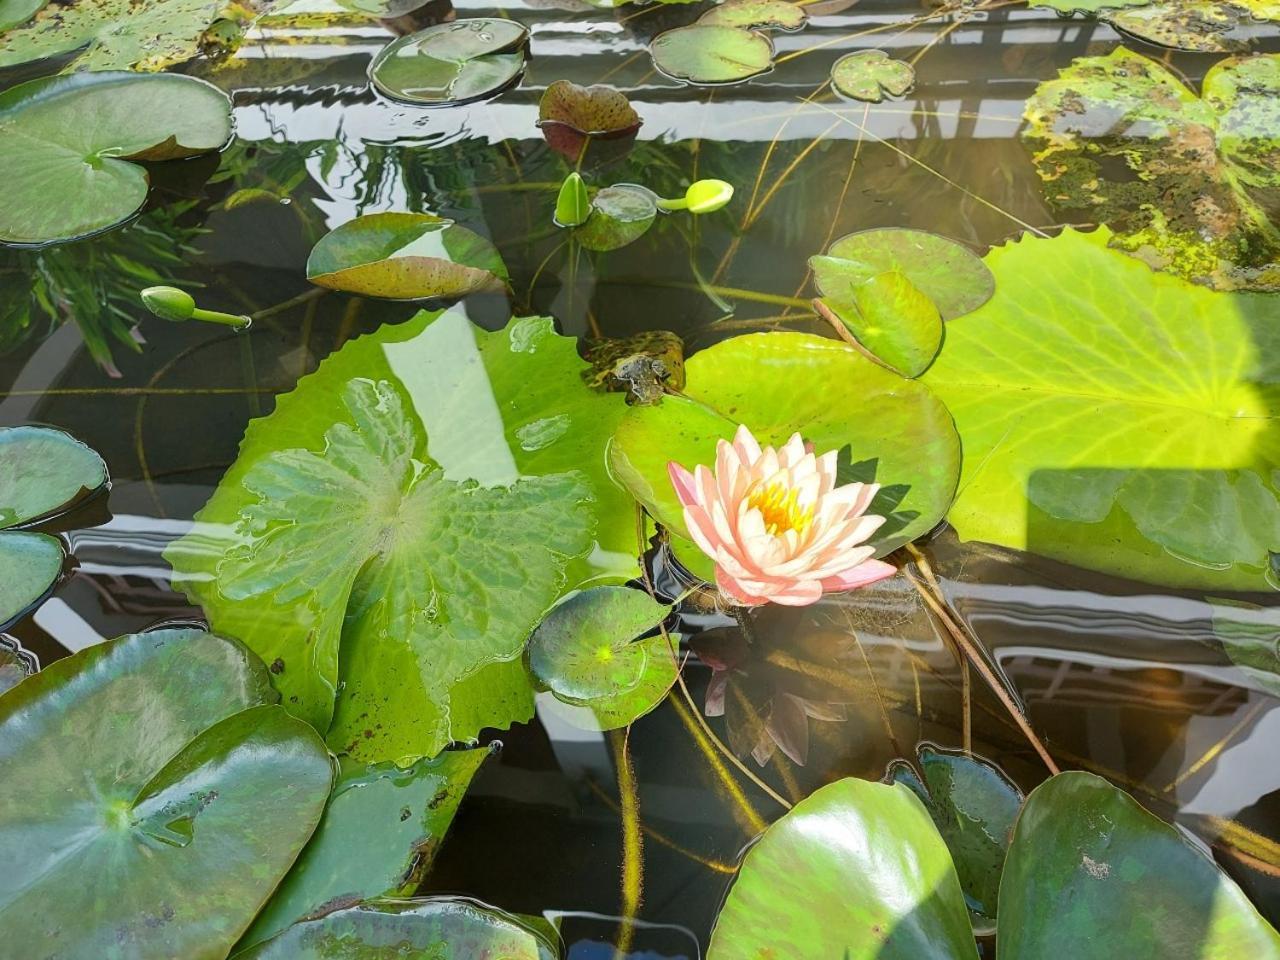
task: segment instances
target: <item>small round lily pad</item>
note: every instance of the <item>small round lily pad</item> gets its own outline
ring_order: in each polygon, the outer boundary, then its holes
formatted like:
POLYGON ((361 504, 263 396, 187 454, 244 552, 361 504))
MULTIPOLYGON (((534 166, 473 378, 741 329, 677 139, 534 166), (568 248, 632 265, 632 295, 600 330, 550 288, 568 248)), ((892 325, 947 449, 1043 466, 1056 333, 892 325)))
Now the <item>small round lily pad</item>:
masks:
POLYGON ((801 29, 807 22, 806 10, 800 4, 781 0, 726 0, 701 16, 698 21, 702 24, 721 25, 747 29, 756 28, 773 28, 790 31, 801 29))
POLYGON ((838 92, 848 97, 867 102, 881 102, 885 94, 902 97, 913 85, 915 77, 913 68, 906 62, 892 59, 884 50, 860 50, 842 57, 833 64, 831 72, 832 82, 838 92))
POLYGON ((63 431, 38 426, 22 426, 0 429, 0 528, 28 523, 61 511, 86 495, 100 489, 107 481, 106 466, 100 456, 88 446, 63 431))
POLYGON ((585 249, 600 252, 614 250, 628 245, 644 234, 652 225, 657 215, 657 197, 653 192, 642 186, 633 184, 618 184, 599 190, 592 200, 590 216, 576 231, 577 238, 585 249))
POLYGON ((370 64, 369 75, 374 86, 386 96, 408 103, 427 106, 449 106, 485 98, 502 90, 518 78, 525 66, 525 55, 529 34, 525 27, 513 21, 496 18, 475 18, 437 24, 394 41, 377 54, 370 64))
POLYGON ((701 84, 714 84, 739 82, 764 73, 772 68, 773 48, 768 38, 752 31, 724 25, 697 23, 662 33, 650 44, 650 52, 656 67, 665 74, 675 79, 701 84))

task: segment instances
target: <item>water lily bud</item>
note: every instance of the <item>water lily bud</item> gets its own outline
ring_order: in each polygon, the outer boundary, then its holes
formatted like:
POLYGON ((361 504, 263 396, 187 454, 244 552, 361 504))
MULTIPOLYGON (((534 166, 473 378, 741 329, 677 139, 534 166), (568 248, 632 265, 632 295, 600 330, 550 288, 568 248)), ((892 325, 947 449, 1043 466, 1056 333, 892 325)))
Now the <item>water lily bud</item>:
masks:
POLYGON ((575 227, 585 223, 590 214, 590 200, 585 183, 577 172, 573 172, 565 179, 559 193, 554 214, 555 222, 562 227, 575 227))
POLYGON ((195 301, 191 295, 184 291, 170 286, 153 286, 140 291, 140 297, 145 307, 156 316, 169 321, 184 321, 192 318, 196 309, 195 301))
POLYGON ((687 188, 685 199, 688 211, 694 214, 710 213, 719 210, 729 203, 734 193, 734 187, 725 181, 713 179, 695 181, 687 188))

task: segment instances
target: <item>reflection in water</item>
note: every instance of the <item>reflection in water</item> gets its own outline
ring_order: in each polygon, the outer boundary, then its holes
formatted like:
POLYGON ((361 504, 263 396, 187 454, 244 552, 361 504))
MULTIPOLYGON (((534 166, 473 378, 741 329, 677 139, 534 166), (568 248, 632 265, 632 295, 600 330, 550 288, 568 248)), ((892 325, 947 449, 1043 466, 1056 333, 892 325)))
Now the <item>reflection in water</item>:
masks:
MULTIPOLYGON (((268 312, 240 339, 196 325, 153 324, 122 299, 115 314, 81 305, 67 312, 80 326, 143 323, 144 347, 112 351, 121 378, 109 382, 75 328, 48 334, 48 316, 19 324, 1 309, 0 424, 37 420, 68 428, 105 455, 115 477, 110 522, 69 532, 79 568, 38 616, 14 632, 41 660, 166 619, 198 615, 169 585, 163 548, 184 533, 234 457, 246 423, 351 338, 409 319, 416 307, 323 292, 270 312, 311 289, 300 277, 315 238, 360 213, 407 209, 444 215, 494 240, 510 270, 517 313, 555 315, 563 332, 621 337, 662 327, 681 334, 690 352, 742 330, 775 328, 804 308, 808 257, 848 231, 886 225, 923 228, 982 246, 1055 221, 1018 133, 1024 99, 1076 56, 1108 51, 1116 36, 1101 24, 1018 7, 901 30, 886 25, 921 11, 919 3, 865 2, 825 5, 803 34, 777 37, 778 69, 744 87, 686 89, 654 74, 642 47, 654 33, 693 18, 683 7, 565 11, 539 4, 504 9, 532 29, 532 57, 522 85, 491 102, 427 113, 375 98, 365 80, 368 59, 392 36, 451 16, 435 2, 393 26, 354 17, 328 24, 268 22, 224 66, 196 68, 235 94, 238 141, 189 209, 169 207, 198 250, 163 279, 206 284, 200 302, 235 314, 268 312), (645 121, 631 152, 591 173, 594 183, 637 182, 674 197, 695 177, 720 177, 738 187, 734 204, 711 218, 662 217, 646 236, 619 252, 570 258, 549 217, 567 166, 535 127, 540 92, 558 78, 621 87, 645 121), (872 106, 810 97, 838 55, 863 47, 872 28, 877 46, 908 59, 930 44, 909 99, 872 106)), ((703 718, 779 796, 793 800, 843 774, 875 778, 924 739, 955 748, 967 742, 1029 790, 1045 770, 993 696, 967 672, 910 583, 901 577, 800 611, 767 611, 749 642, 716 610, 684 607, 691 707, 678 694, 636 726, 629 737, 643 834, 643 909, 633 942, 642 957, 695 957, 703 945, 741 849, 782 808, 708 746, 698 717, 723 684, 725 718, 703 718), (717 636, 739 659, 715 658, 717 636)), ((1280 775, 1275 767, 1276 703, 1223 653, 1205 597, 1094 575, 1027 555, 958 542, 945 532, 927 546, 945 592, 1062 763, 1102 772, 1201 837, 1271 919, 1280 918, 1280 775)), ((466 893, 520 914, 562 908, 573 958, 592 960, 616 936, 622 852, 616 755, 607 736, 574 729, 544 703, 535 722, 500 734, 507 749, 477 777, 427 883, 426 893, 466 893)), ((477 388, 476 334, 461 321, 382 348, 386 365, 412 398, 436 459, 452 477, 504 483, 564 428, 558 421, 509 424, 490 390, 477 388)), ((490 331, 504 325, 513 306, 500 296, 469 298, 459 312, 490 331)), ((147 216, 130 228, 75 248, 105 257, 146 227, 147 216)), ((1214 59, 1172 54, 1174 66, 1197 83, 1214 59)), ((497 9, 467 4, 457 16, 501 15, 497 9)), ((1261 50, 1280 46, 1259 24, 1261 50)), ((4 284, 16 278, 8 258, 0 268, 4 284)))

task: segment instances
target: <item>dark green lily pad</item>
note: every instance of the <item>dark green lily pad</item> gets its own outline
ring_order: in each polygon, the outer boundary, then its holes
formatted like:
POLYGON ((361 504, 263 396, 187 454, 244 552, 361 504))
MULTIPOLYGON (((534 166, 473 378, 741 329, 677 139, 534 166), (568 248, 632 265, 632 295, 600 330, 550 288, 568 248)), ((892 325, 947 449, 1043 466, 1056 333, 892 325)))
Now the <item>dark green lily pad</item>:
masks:
POLYGON ((637 576, 634 503, 608 478, 605 448, 626 408, 623 396, 594 391, 585 384, 573 340, 556 335, 548 318, 523 318, 492 334, 474 327, 460 312, 424 313, 348 343, 278 401, 272 416, 250 423, 239 456, 188 534, 166 550, 177 584, 202 606, 214 627, 241 638, 279 671, 274 677, 290 709, 325 731, 334 749, 373 761, 432 755, 450 742, 530 717, 533 688, 520 658, 526 639, 559 596, 594 582, 619 582, 637 576))
POLYGON ((462 899, 434 898, 417 900, 377 900, 338 910, 319 918, 297 923, 271 940, 236 955, 235 960, 406 960, 410 957, 437 960, 556 960, 560 950, 510 916, 462 899))
POLYGON ((824 303, 841 324, 840 333, 874 357, 904 376, 911 378, 919 376, 932 361, 942 343, 943 323, 937 306, 898 269, 874 277, 849 289, 850 300, 827 299, 824 303))
POLYGON ((772 69, 773 47, 767 36, 751 31, 728 26, 698 23, 667 31, 657 36, 650 45, 650 52, 655 66, 663 73, 675 79, 701 84, 735 83, 764 73, 772 69))
POLYGON ((725 0, 698 18, 698 24, 719 25, 746 29, 757 28, 773 28, 790 31, 800 30, 807 23, 807 15, 802 5, 785 0, 725 0))
POLYGON ((1122 791, 1090 773, 1070 771, 1051 778, 1031 793, 1018 819, 1000 885, 999 946, 1001 960, 1038 960, 1048 956, 1078 957, 1155 958, 1162 960, 1227 960, 1280 957, 1280 936, 1262 919, 1236 884, 1175 828, 1155 817, 1122 791))
POLYGON ((584 248, 598 252, 605 252, 621 248, 637 240, 649 230, 657 216, 657 195, 643 186, 632 184, 616 184, 597 191, 591 201, 589 218, 575 230, 575 235, 584 248))
POLYGON ((312 250, 307 265, 307 278, 317 285, 364 296, 403 300, 462 297, 477 292, 504 291, 508 273, 499 253, 489 241, 451 220, 428 214, 391 212, 365 215, 340 226, 320 239, 312 250))
POLYGON ((1196 52, 1231 52, 1246 49, 1245 39, 1230 36, 1238 28, 1256 20, 1280 21, 1280 5, 1273 0, 1166 0, 1133 8, 1106 12, 1105 19, 1118 29, 1154 44, 1196 52))
POLYGON ((948 325, 944 347, 922 379, 945 400, 964 442, 964 471, 949 519, 961 537, 1026 550, 1079 566, 1145 582, 1225 591, 1273 589, 1272 557, 1280 550, 1280 430, 1280 369, 1263 359, 1280 355, 1280 334, 1271 297, 1259 294, 1219 293, 1157 271, 1109 246, 1111 232, 1103 228, 1087 234, 1070 229, 1053 238, 1026 237, 990 251, 986 259, 998 283, 989 303, 948 325))
POLYGON ((290 925, 360 901, 380 897, 400 898, 412 895, 426 875, 475 772, 495 750, 487 747, 443 752, 437 758, 421 759, 404 770, 393 764, 368 765, 345 763, 316 832, 279 888, 242 939, 241 947, 264 941, 290 925))
POLYGON ((1280 614, 1274 609, 1242 601, 1211 598, 1213 631, 1231 660, 1258 688, 1276 698, 1280 698, 1280 614))
POLYGON ((883 50, 872 49, 859 51, 843 56, 832 65, 831 79, 836 91, 848 97, 865 102, 881 102, 885 94, 893 96, 902 96, 910 90, 916 80, 913 67, 904 61, 894 60, 883 50))
POLYGON ((1023 794, 997 767, 982 759, 923 745, 917 750, 918 771, 904 761, 898 761, 889 769, 892 780, 910 788, 922 800, 951 854, 975 931, 988 934, 994 932, 1001 875, 1014 824, 1024 799, 1023 794))
POLYGON ((1049 200, 1059 211, 1106 223, 1114 232, 1112 243, 1155 267, 1218 289, 1280 290, 1280 230, 1274 221, 1274 193, 1280 186, 1280 55, 1226 59, 1206 73, 1199 98, 1163 64, 1119 47, 1107 56, 1078 58, 1055 79, 1043 82, 1027 103, 1025 139, 1035 150, 1034 159, 1049 200))
POLYGON ((635 641, 637 637, 654 629, 670 615, 672 606, 658 602, 642 591, 620 586, 605 586, 585 590, 557 605, 532 634, 527 652, 533 675, 561 699, 584 704, 630 690, 640 682, 648 656, 646 643, 635 641))
POLYGON ((834 242, 825 256, 811 256, 809 264, 814 273, 816 286, 823 295, 845 303, 852 300, 854 289, 881 274, 897 270, 933 302, 944 320, 951 320, 977 309, 990 298, 996 284, 989 268, 965 246, 949 239, 922 231, 896 228, 878 228, 848 235, 834 242))
POLYGON ((687 382, 683 396, 667 396, 658 405, 630 407, 609 450, 614 476, 671 532, 687 539, 682 509, 668 475, 667 464, 673 459, 689 469, 714 463, 717 440, 731 440, 740 423, 748 426, 760 442, 780 447, 797 431, 821 453, 851 445, 856 463, 854 479, 879 482, 884 487, 867 512, 890 518, 873 539, 880 557, 933 528, 951 504, 960 464, 959 439, 944 403, 920 382, 899 377, 840 341, 796 333, 771 333, 734 337, 698 353, 686 362, 687 382))
POLYGON ((715 924, 708 953, 709 960, 759 960, 768 956, 841 960, 976 960, 977 954, 960 887, 950 856, 923 805, 907 787, 847 778, 820 788, 775 822, 748 851, 715 924))
POLYGON ((0 95, 0 182, 6 183, 4 203, 0 205, 0 242, 39 244, 82 237, 118 225, 139 211, 148 196, 148 171, 130 160, 164 160, 191 156, 220 149, 231 136, 231 104, 227 96, 211 84, 188 76, 101 72, 42 78, 15 86, 0 95))
POLYGON ((0 528, 30 523, 66 509, 87 495, 99 490, 107 481, 106 467, 100 456, 89 447, 68 434, 55 429, 30 426, 0 428, 0 528))
POLYGON ((525 66, 525 50, 529 36, 527 29, 515 21, 493 18, 476 18, 440 23, 395 40, 373 58, 369 70, 370 81, 385 95, 408 103, 430 106, 456 105, 484 98, 503 90, 519 77, 525 66))
POLYGON ((7 627, 20 618, 44 599, 60 579, 65 556, 62 542, 55 537, 41 533, 18 531, 0 532, 0 629, 7 627))
POLYGON ((24 955, 212 960, 224 957, 292 863, 319 820, 332 780, 331 758, 314 731, 276 705, 266 667, 239 644, 196 630, 162 630, 99 644, 51 665, 0 696, 0 851, 0 861, 24 866, 0 876, 0 919, 8 944, 21 944, 24 955), (84 882, 109 875, 110 883, 84 882))
MULTIPOLYGON (((227 5, 223 0, 149 0, 145 4, 124 0, 77 0, 73 4, 12 1, 0 3, 0 31, 15 22, 21 25, 0 36, 0 68, 80 51, 73 61, 73 68, 82 71, 136 70, 155 71, 194 58, 204 44, 235 39, 241 25, 226 17, 227 5)), ((165 94, 153 92, 159 106, 165 94)), ((112 132, 110 124, 101 128, 112 132)))

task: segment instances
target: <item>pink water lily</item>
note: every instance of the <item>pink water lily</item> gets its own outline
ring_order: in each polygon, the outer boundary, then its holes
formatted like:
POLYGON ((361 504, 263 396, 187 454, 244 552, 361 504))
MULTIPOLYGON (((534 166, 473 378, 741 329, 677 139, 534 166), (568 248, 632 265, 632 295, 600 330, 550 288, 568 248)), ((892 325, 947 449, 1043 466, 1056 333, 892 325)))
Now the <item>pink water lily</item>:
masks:
POLYGON ((674 461, 668 464, 669 475, 682 505, 685 524, 700 549, 715 562, 717 584, 724 595, 739 604, 751 606, 771 602, 799 607, 817 601, 824 592, 845 591, 873 583, 897 572, 893 565, 874 559, 874 548, 866 543, 886 518, 866 512, 880 485, 854 482, 837 487, 837 451, 816 456, 797 433, 780 449, 761 447, 748 428, 740 425, 733 441, 719 440, 714 470, 699 464, 692 473, 674 461))

